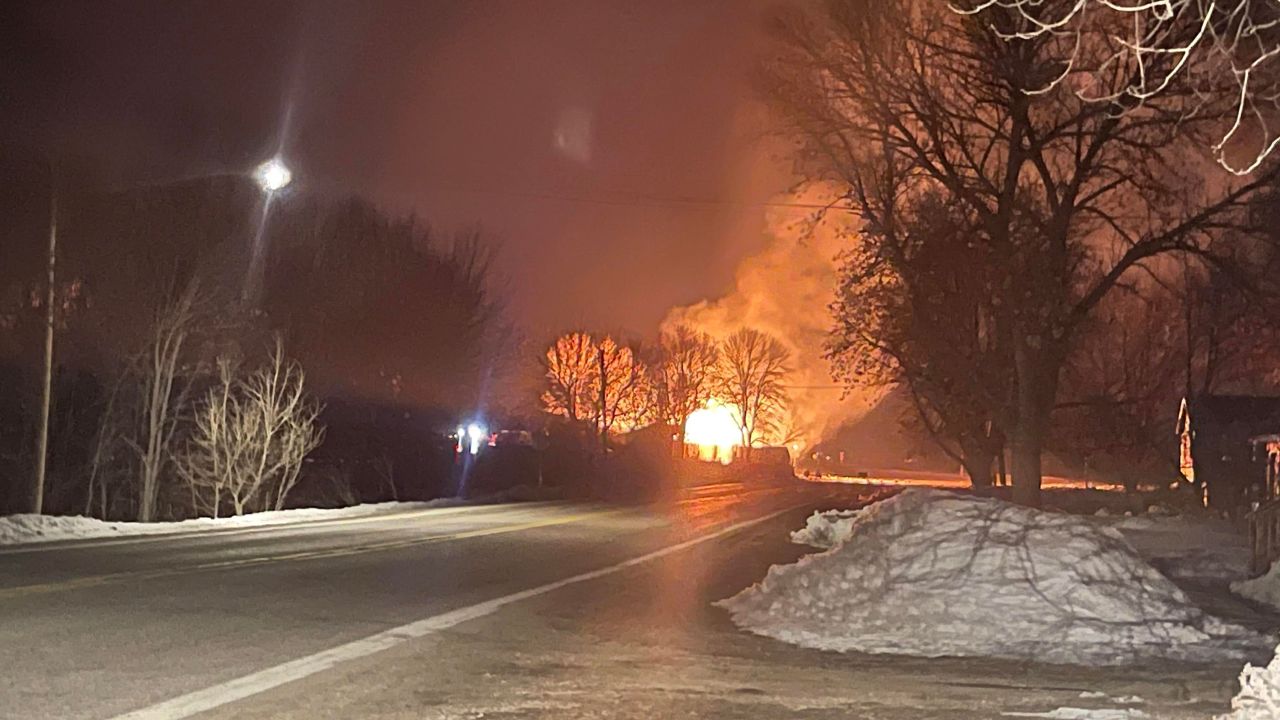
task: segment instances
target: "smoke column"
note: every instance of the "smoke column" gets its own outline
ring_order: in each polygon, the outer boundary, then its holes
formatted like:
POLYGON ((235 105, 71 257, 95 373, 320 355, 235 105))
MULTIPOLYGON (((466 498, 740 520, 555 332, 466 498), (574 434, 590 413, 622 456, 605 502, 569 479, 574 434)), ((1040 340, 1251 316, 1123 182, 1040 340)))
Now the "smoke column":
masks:
MULTIPOLYGON (((793 371, 789 379, 789 428, 796 449, 812 447, 844 424, 864 416, 878 401, 880 393, 856 387, 846 393, 831 379, 830 366, 823 356, 823 348, 833 323, 829 311, 836 285, 836 261, 839 251, 854 239, 850 220, 833 211, 815 221, 815 211, 792 207, 770 207, 766 212, 766 247, 743 261, 736 271, 733 290, 722 297, 671 310, 662 324, 664 329, 685 323, 721 340, 742 327, 753 328, 773 335, 791 350, 793 371)), ((817 192, 778 197, 778 203, 821 203, 817 192)), ((780 438, 766 438, 766 442, 777 442, 780 438)))

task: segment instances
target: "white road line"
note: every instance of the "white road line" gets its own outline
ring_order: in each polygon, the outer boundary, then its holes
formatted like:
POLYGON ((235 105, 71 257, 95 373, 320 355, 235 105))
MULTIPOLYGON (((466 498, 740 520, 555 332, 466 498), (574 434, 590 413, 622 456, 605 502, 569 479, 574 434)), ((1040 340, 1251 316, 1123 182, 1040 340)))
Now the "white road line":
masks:
POLYGON ((372 655, 411 640, 437 633, 467 621, 489 615, 506 606, 571 585, 603 577, 689 548, 758 524, 800 507, 796 505, 753 519, 732 524, 710 533, 606 567, 419 620, 213 686, 117 716, 111 720, 180 720, 266 691, 329 669, 341 663, 372 655))

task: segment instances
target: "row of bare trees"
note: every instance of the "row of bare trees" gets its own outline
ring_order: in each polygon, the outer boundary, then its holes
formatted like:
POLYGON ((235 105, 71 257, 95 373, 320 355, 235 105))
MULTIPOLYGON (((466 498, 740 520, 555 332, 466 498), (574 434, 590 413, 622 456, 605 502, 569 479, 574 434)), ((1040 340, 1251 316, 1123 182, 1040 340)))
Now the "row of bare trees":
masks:
POLYGON ((1245 178, 1218 169, 1210 149, 1237 107, 1230 76, 1219 87, 1183 82, 1177 54, 1116 54, 1114 40, 1128 28, 1102 22, 1068 36, 1036 29, 1067 14, 1079 0, 1048 0, 1032 3, 969 3, 978 13, 955 12, 946 4, 848 0, 784 13, 776 25, 779 52, 768 67, 766 87, 790 135, 799 141, 799 168, 812 183, 834 194, 834 205, 856 216, 834 309, 837 325, 829 350, 839 376, 850 381, 892 382, 909 387, 930 430, 960 447, 975 478, 987 476, 992 448, 1009 445, 1015 500, 1039 503, 1043 453, 1050 444, 1051 417, 1062 399, 1064 370, 1097 339, 1090 332, 1107 301, 1121 292, 1143 292, 1185 264, 1227 270, 1259 230, 1249 210, 1253 198, 1273 184, 1280 169, 1266 162, 1245 178), (1140 96, 1128 91, 1142 74, 1170 79, 1156 95, 1140 96), (1087 98, 1072 83, 1057 81, 1070 66, 1091 69, 1087 98))
POLYGON ((561 336, 547 349, 542 362, 546 382, 541 398, 544 411, 594 427, 606 449, 610 433, 633 430, 656 423, 672 426, 683 441, 684 426, 690 415, 714 399, 736 408, 742 445, 746 448, 767 440, 778 440, 785 432, 787 398, 785 380, 789 371, 789 352, 776 338, 754 329, 742 328, 721 341, 683 324, 662 333, 651 347, 622 344, 610 336, 575 331, 561 336))
MULTIPOLYGON (((277 507, 283 493, 293 492, 290 501, 329 504, 395 496, 427 499, 452 489, 448 454, 421 422, 411 421, 405 409, 446 418, 483 406, 490 412, 509 412, 507 384, 514 383, 516 339, 491 282, 490 243, 479 229, 444 235, 417 218, 388 213, 359 198, 330 198, 295 190, 276 198, 260 241, 265 249, 262 294, 253 308, 238 299, 261 211, 259 190, 241 179, 213 178, 119 192, 68 182, 59 188, 59 269, 64 280, 55 290, 56 334, 45 512, 84 513, 111 519, 159 519, 277 507), (315 402, 299 400, 294 409, 312 432, 284 433, 260 399, 284 402, 301 387, 326 399, 327 438, 307 472, 288 459, 316 440, 315 402), (248 446, 253 436, 271 438, 255 451, 210 448, 216 441, 248 446), (214 479, 231 459, 252 471, 214 479), (274 362, 272 335, 287 337, 287 353, 274 362), (276 379, 276 393, 265 392, 268 376, 276 379)), ((0 231, 15 251, 0 272, 0 512, 32 510, 41 349, 47 314, 42 252, 48 214, 42 204, 38 216, 0 231)), ((0 191, 0 204, 11 210, 29 203, 29 188, 18 198, 0 191)))
POLYGON ((295 488, 305 457, 320 444, 324 433, 317 420, 321 407, 305 390, 305 374, 300 364, 285 355, 283 341, 277 336, 269 353, 258 364, 247 364, 233 343, 224 342, 214 298, 193 281, 162 304, 156 312, 144 345, 119 372, 109 393, 90 455, 84 514, 102 517, 129 517, 146 523, 167 517, 232 514, 283 508, 289 492, 295 488), (209 348, 229 344, 216 354, 209 348))

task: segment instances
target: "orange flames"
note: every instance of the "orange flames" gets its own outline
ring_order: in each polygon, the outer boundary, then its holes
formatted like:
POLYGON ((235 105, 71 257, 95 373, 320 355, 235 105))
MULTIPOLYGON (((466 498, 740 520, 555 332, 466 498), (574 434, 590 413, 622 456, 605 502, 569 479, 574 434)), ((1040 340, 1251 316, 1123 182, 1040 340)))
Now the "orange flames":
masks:
POLYGON ((685 425, 685 442, 698 446, 698 458, 705 461, 717 461, 727 465, 732 459, 734 448, 741 445, 741 433, 738 418, 738 409, 732 405, 721 403, 713 399, 709 401, 705 407, 690 414, 685 425))

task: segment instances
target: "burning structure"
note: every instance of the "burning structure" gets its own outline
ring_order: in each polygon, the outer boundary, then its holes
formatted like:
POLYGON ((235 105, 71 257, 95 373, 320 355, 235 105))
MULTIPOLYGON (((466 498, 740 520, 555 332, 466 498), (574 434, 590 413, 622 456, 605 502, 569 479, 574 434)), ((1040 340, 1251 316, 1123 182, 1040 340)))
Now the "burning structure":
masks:
POLYGON ((729 463, 733 458, 735 448, 741 446, 741 435, 737 409, 733 406, 720 403, 712 399, 705 407, 690 414, 685 426, 684 438, 686 455, 694 456, 703 461, 729 463))
POLYGON ((767 244, 761 252, 744 260, 737 270, 733 290, 722 297, 674 309, 668 315, 663 327, 690 326, 721 341, 742 328, 757 328, 775 337, 789 350, 790 366, 784 382, 788 399, 786 417, 760 439, 764 445, 785 445, 794 450, 811 447, 842 425, 866 414, 880 398, 878 393, 853 390, 834 384, 823 350, 832 325, 829 312, 836 285, 836 259, 844 243, 848 243, 854 232, 844 218, 815 217, 813 207, 818 207, 821 198, 806 196, 786 196, 767 215, 767 244))

